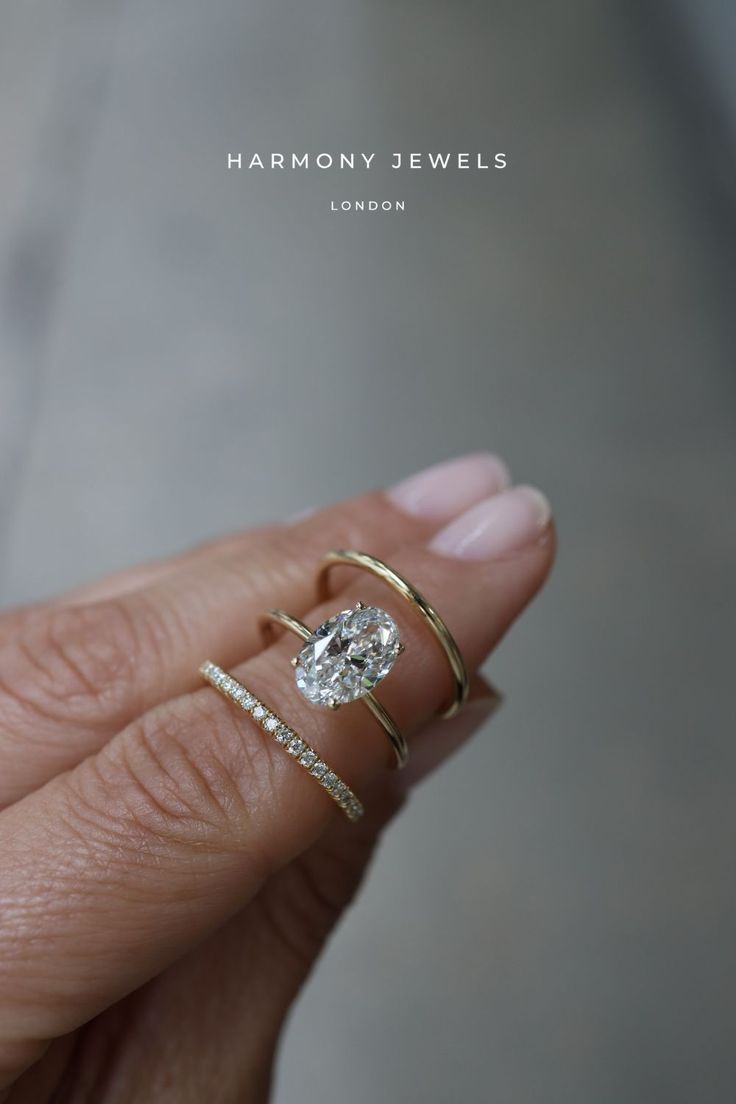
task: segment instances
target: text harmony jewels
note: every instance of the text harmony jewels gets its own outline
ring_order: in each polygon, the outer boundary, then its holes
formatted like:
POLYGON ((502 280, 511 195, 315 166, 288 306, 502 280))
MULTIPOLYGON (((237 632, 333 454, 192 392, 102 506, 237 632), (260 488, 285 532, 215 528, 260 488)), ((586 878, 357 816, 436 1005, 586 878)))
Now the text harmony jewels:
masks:
MULTIPOLYGON (((324 170, 337 168, 341 170, 370 169, 374 167, 375 153, 334 153, 321 152, 315 155, 307 153, 287 153, 272 152, 268 154, 250 153, 228 153, 227 158, 227 167, 241 169, 306 169, 315 168, 324 170)), ((391 154, 390 165, 391 169, 471 170, 505 169, 507 165, 507 155, 503 153, 407 153, 395 152, 391 154)))

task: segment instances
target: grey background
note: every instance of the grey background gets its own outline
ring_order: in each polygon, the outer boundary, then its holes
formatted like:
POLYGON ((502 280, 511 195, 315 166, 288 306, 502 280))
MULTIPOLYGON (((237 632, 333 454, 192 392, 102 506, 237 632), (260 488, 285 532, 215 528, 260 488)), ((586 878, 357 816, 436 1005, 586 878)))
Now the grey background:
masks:
POLYGON ((491 661, 509 702, 493 727, 421 790, 387 840, 367 886, 301 998, 282 1047, 278 1101, 497 1101, 597 1104, 724 1101, 734 1095, 734 1038, 734 555, 736 548, 732 247, 733 11, 727 4, 497 3, 246 2, 13 0, 3 6, 0 40, 0 358, 0 552, 4 603, 26 600, 207 536, 390 481, 442 456, 487 446, 506 456, 517 478, 540 483, 555 504, 561 551, 552 584, 491 661), (382 175, 343 181, 336 175, 227 173, 227 150, 505 149, 506 173, 382 175), (329 199, 374 194, 408 201, 404 216, 330 215, 329 199))

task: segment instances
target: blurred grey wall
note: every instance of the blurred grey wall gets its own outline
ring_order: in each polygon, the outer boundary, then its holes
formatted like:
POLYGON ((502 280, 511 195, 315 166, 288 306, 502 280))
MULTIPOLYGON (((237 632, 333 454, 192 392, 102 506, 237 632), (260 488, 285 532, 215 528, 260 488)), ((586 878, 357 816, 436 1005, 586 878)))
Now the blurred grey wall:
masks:
POLYGON ((492 728, 419 793, 386 842, 367 887, 303 995, 283 1045, 279 1101, 506 1101, 553 1104, 720 1104, 734 1094, 734 1026, 733 769, 736 510, 732 306, 732 166, 705 40, 667 10, 604 2, 253 2, 8 0, 0 33, 0 547, 2 599, 10 605, 205 537, 390 481, 441 456, 485 446, 502 453, 519 479, 537 481, 553 499, 560 531, 560 561, 550 586, 490 665, 509 702, 492 728), (502 149, 510 159, 505 173, 373 175, 371 193, 407 199, 403 216, 342 216, 329 213, 329 199, 369 193, 360 179, 347 188, 335 175, 227 173, 228 150, 502 149))

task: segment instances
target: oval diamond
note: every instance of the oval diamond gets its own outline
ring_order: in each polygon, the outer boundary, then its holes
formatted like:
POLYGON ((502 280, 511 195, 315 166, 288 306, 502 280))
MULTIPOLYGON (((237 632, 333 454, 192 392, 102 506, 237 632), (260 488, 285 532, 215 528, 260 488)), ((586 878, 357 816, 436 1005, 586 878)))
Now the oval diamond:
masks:
POLYGON ((326 705, 339 705, 358 699, 373 689, 389 672, 402 649, 397 626, 392 617, 381 608, 360 606, 342 611, 321 624, 315 631, 298 654, 295 671, 297 688, 310 702, 326 705))

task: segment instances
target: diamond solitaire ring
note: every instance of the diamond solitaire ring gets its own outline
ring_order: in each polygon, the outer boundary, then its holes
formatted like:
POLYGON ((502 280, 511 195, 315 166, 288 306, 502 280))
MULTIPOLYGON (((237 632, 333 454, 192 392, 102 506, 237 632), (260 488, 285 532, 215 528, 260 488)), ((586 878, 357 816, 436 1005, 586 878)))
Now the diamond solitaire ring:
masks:
POLYGON ((446 718, 452 717, 462 706, 469 694, 469 675, 457 643, 439 614, 421 593, 405 578, 383 561, 367 553, 354 550, 334 550, 326 554, 321 563, 317 579, 318 602, 329 599, 328 576, 331 569, 338 565, 347 565, 359 568, 373 574, 389 586, 398 594, 420 615, 442 649, 448 661, 453 682, 453 698, 440 714, 446 718))
POLYGON ((373 695, 372 690, 390 671, 404 649, 396 623, 386 610, 358 603, 355 607, 343 610, 326 620, 314 631, 281 609, 271 609, 261 617, 262 629, 269 629, 272 623, 279 624, 296 635, 304 642, 302 648, 292 661, 297 687, 308 701, 335 709, 352 701, 361 700, 384 730, 392 746, 398 767, 404 766, 409 755, 406 740, 389 713, 373 695))

